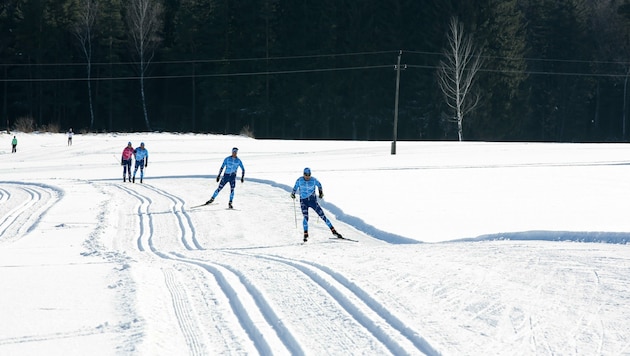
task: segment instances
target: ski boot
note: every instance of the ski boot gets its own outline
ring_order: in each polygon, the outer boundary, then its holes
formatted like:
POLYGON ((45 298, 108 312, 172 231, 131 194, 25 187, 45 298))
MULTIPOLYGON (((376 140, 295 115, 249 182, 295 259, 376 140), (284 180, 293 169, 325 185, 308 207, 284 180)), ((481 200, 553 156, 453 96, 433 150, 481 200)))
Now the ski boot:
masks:
POLYGON ((308 240, 308 231, 304 231, 304 233, 303 242, 307 242, 308 240))

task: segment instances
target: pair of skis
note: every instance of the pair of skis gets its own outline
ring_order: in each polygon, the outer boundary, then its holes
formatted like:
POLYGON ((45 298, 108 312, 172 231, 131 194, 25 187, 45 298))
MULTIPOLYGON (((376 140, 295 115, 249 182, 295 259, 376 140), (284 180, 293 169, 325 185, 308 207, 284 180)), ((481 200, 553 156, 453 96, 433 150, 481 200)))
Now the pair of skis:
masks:
POLYGON ((190 209, 194 209, 209 205, 211 204, 205 203, 203 204, 202 204, 190 207, 190 209))
MULTIPOLYGON (((342 237, 336 236, 338 237, 330 237, 329 240, 337 240, 353 242, 359 242, 358 240, 350 239, 351 238, 342 237)), ((303 245, 308 244, 308 242, 302 242, 299 244, 303 245)))
MULTIPOLYGON (((205 203, 203 204, 202 204, 190 207, 190 209, 195 209, 210 205, 213 203, 205 203)), ((228 207, 227 210, 237 210, 232 207, 228 207)))
MULTIPOLYGON (((346 237, 344 237, 340 234, 338 233, 334 235, 336 236, 329 239, 338 240, 343 240, 353 242, 358 242, 358 240, 351 239, 346 237)), ((203 207, 212 204, 206 202, 206 203, 195 206, 193 206, 189 209, 195 209, 203 207)), ((227 209, 230 210, 234 210, 231 207, 227 209)), ((303 242, 304 245, 307 242, 303 242)))
POLYGON ((330 239, 339 239, 348 241, 357 242, 359 241, 352 239, 344 237, 333 229, 333 235, 336 236, 330 239))
MULTIPOLYGON (((343 236, 337 232, 335 230, 334 237, 330 237, 331 240, 342 240, 354 242, 360 242, 357 240, 351 239, 343 236)), ((303 244, 306 244, 307 242, 308 241, 304 241, 303 244)))
POLYGON ((331 237, 330 239, 337 240, 344 240, 354 242, 358 242, 358 240, 356 240, 341 236, 342 235, 339 235, 335 237, 331 237))

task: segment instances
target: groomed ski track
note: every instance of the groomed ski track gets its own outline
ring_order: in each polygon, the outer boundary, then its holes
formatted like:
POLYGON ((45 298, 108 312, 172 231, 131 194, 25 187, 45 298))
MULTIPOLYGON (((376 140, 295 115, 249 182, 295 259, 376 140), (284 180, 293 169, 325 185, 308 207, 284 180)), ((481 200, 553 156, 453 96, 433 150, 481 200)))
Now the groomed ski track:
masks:
MULTIPOLYGON (((267 181, 248 180, 237 185, 233 210, 227 210, 228 186, 209 207, 190 209, 208 199, 216 185, 211 178, 185 177, 148 177, 143 184, 110 180, 50 179, 37 182, 0 181, 0 248, 9 247, 0 266, 5 276, 28 276, 21 287, 28 294, 30 278, 38 285, 49 283, 50 299, 22 303, 46 317, 82 320, 67 327, 33 330, 22 324, 16 334, 0 335, 0 353, 30 352, 43 343, 71 346, 80 337, 91 349, 82 352, 106 355, 360 355, 511 354, 517 349, 525 354, 550 354, 568 350, 556 340, 569 340, 571 350, 602 354, 627 335, 624 314, 617 311, 628 286, 627 251, 608 244, 501 242, 468 242, 433 244, 410 244, 394 236, 391 243, 374 238, 325 209, 338 231, 360 243, 334 241, 328 228, 311 213, 309 243, 301 244, 301 217, 285 186, 267 181), (35 266, 5 258, 22 251, 42 254, 35 266), (554 324, 560 314, 575 315, 574 327, 568 330, 554 324), (80 279, 73 290, 57 290, 55 278, 80 279), (399 261, 400 248, 415 261, 399 261), (70 205, 68 196, 91 197, 70 205), (399 292, 391 292, 377 283, 384 280, 399 292), (96 289, 103 298, 87 301, 84 295, 93 296, 96 289), (75 232, 71 241, 63 233, 71 228, 75 232), (357 263, 338 262, 348 257, 357 263), (85 278, 88 269, 95 277, 85 278)), ((620 341, 612 347, 622 355, 629 350, 630 343, 620 341)), ((7 311, 8 320, 19 320, 19 315, 7 311)))
MULTIPOLYGON (((199 355, 211 352, 229 353, 235 350, 234 340, 238 340, 238 347, 249 353, 265 355, 298 355, 347 353, 357 349, 378 350, 379 354, 408 355, 437 354, 431 345, 374 298, 339 273, 307 260, 297 260, 277 255, 257 252, 274 246, 263 246, 265 231, 257 231, 254 239, 261 246, 229 247, 230 239, 239 242, 237 237, 221 235, 221 229, 212 227, 229 224, 257 226, 257 214, 247 214, 248 208, 243 207, 243 212, 225 212, 214 205, 187 211, 184 198, 159 187, 159 179, 142 183, 97 183, 113 197, 109 204, 120 205, 118 210, 130 212, 121 216, 129 231, 136 231, 125 240, 131 243, 127 252, 134 252, 134 259, 149 259, 151 264, 160 267, 173 305, 172 317, 179 329, 172 331, 179 333, 191 354, 199 355), (299 295, 304 297, 296 300, 289 298, 275 298, 277 288, 294 290, 286 292, 288 296, 299 295), (190 273, 203 284, 181 282, 190 279, 190 273), (195 223, 200 218, 216 222, 209 224, 195 223), (214 308, 219 300, 222 314, 218 314, 214 308), (224 345, 224 349, 209 350, 210 346, 224 345), (217 241, 224 246, 216 246, 217 241)), ((279 243, 298 248, 300 233, 285 219, 292 216, 290 210, 283 216, 277 216, 277 226, 289 225, 282 233, 274 233, 279 243)), ((252 209, 265 204, 265 194, 247 195, 246 186, 237 187, 236 202, 247 203, 252 209), (258 196, 259 202, 250 200, 258 196)), ((318 230, 319 238, 313 238, 313 245, 300 248, 315 248, 329 239, 322 228, 318 230)), ((283 195, 278 189, 251 183, 256 191, 269 190, 268 195, 283 195)), ((217 200, 229 195, 229 186, 217 200)), ((154 322, 147 318, 147 325, 154 322)), ((311 224, 319 224, 313 218, 311 224)))

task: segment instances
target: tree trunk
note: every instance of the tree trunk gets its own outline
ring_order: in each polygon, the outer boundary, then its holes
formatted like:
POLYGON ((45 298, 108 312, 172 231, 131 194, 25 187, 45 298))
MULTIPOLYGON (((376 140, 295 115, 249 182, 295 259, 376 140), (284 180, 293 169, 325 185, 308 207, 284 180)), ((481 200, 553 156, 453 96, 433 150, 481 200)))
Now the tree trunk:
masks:
POLYGON ((474 45, 472 39, 464 35, 463 30, 463 26, 456 18, 452 18, 450 24, 450 31, 448 34, 448 44, 449 48, 444 52, 444 60, 440 61, 438 69, 438 82, 445 98, 446 103, 454 113, 454 120, 457 125, 459 141, 463 141, 463 122, 465 115, 476 107, 479 101, 479 96, 470 97, 472 87, 476 74, 481 67, 481 60, 480 53, 474 50, 474 45))

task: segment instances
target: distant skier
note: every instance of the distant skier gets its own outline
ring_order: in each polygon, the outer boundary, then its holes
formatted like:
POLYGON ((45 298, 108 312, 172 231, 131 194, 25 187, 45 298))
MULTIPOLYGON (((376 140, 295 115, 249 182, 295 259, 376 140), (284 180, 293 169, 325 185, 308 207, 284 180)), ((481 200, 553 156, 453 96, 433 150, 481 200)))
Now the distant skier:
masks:
POLYGON ((135 183, 136 172, 140 167, 140 183, 143 183, 144 168, 148 166, 148 152, 145 148, 144 142, 142 142, 139 147, 134 150, 135 162, 135 168, 133 174, 132 182, 135 183))
POLYGON ((123 182, 126 182, 126 178, 128 177, 128 181, 131 182, 131 168, 132 158, 134 155, 134 150, 130 141, 127 145, 122 152, 121 160, 121 164, 123 167, 123 182))
POLYGON ((72 141, 74 133, 73 132, 72 128, 71 127, 67 133, 67 145, 70 146, 72 145, 72 141))
POLYGON ((330 229, 333 235, 339 238, 344 238, 335 229, 332 224, 327 218, 317 200, 315 193, 315 188, 318 187, 319 199, 323 198, 323 191, 321 183, 316 178, 311 176, 311 172, 310 168, 305 168, 303 172, 303 176, 297 179, 291 194, 291 198, 295 199, 297 190, 299 191, 300 199, 300 206, 304 218, 303 220, 304 234, 303 241, 307 243, 308 237, 308 209, 310 208, 314 210, 330 229))
POLYGON ((14 136, 12 140, 12 153, 16 153, 17 144, 18 142, 16 136, 14 136))
POLYGON ((245 171, 242 161, 237 157, 238 149, 239 148, 233 147, 231 156, 225 158, 216 179, 217 182, 220 182, 218 188, 214 192, 211 198, 205 203, 206 205, 212 203, 216 197, 226 184, 229 182, 231 189, 228 206, 231 210, 233 207, 233 200, 237 170, 240 166, 242 172, 240 180, 243 184, 245 171), (225 173, 221 179, 221 174, 225 168, 225 173))

